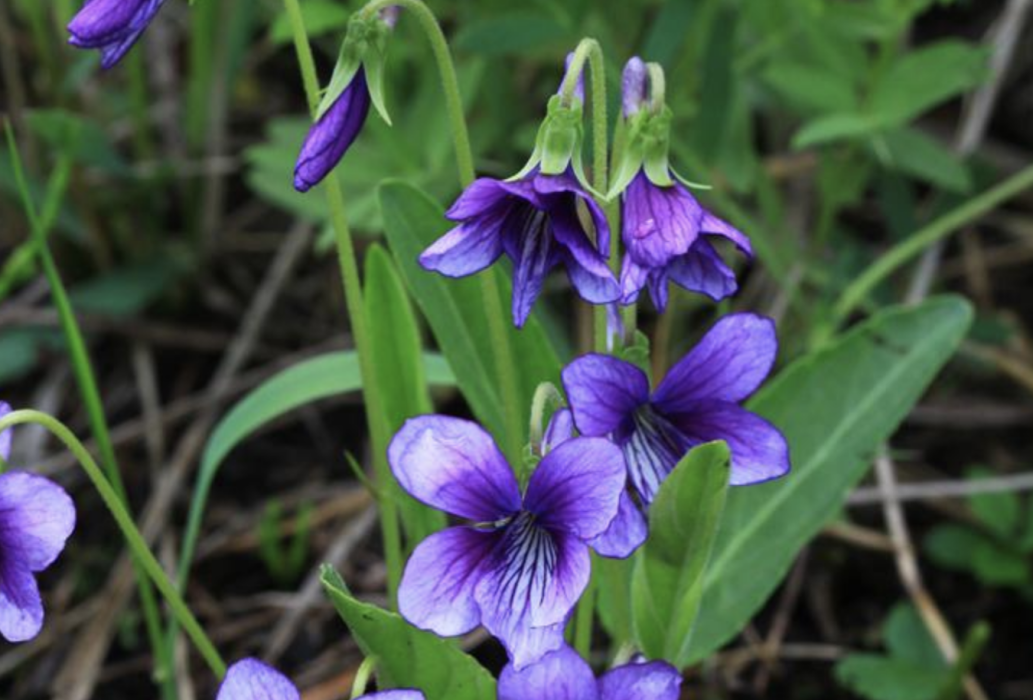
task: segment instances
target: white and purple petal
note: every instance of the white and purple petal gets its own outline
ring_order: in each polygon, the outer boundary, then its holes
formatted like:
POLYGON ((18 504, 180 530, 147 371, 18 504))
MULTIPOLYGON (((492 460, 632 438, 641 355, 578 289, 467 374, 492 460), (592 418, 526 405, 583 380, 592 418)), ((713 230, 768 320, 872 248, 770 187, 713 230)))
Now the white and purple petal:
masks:
POLYGON ((216 700, 300 700, 299 691, 288 678, 263 662, 253 658, 245 658, 235 663, 229 668, 217 694, 216 700))
POLYGON ((563 629, 565 621, 587 585, 590 575, 590 560, 588 547, 580 538, 564 532, 552 531, 538 525, 531 513, 522 513, 504 529, 504 536, 495 549, 475 592, 481 615, 481 623, 504 644, 514 665, 519 669, 537 660, 563 643, 563 629))
POLYGON ((349 84, 326 112, 309 130, 296 163, 294 174, 294 188, 304 193, 323 180, 342 158, 363 127, 369 111, 371 100, 364 69, 360 67, 349 84))
POLYGON ((677 669, 665 662, 658 661, 647 663, 630 663, 616 668, 603 675, 598 682, 599 700, 679 700, 682 679, 677 669))
POLYGON ((39 572, 50 566, 63 550, 67 540, 75 528, 76 513, 73 501, 61 486, 44 477, 23 471, 12 471, 0 475, 0 558, 6 563, 16 564, 32 572, 39 572))
POLYGON ((735 404, 719 401, 703 402, 690 412, 669 415, 670 419, 695 443, 719 440, 727 442, 731 455, 731 469, 730 484, 735 485, 755 484, 784 476, 790 469, 789 449, 785 438, 777 428, 764 419, 735 404))
POLYGON ((474 597, 475 590, 504 535, 497 531, 483 531, 465 527, 452 527, 430 535, 417 546, 407 562, 398 590, 399 611, 410 623, 422 629, 431 630, 442 636, 453 636, 463 634, 475 628, 480 622, 480 611, 474 597))
POLYGON ((539 525, 553 531, 567 531, 586 541, 604 532, 616 516, 620 497, 624 490, 627 474, 621 449, 607 439, 578 437, 565 442, 546 454, 530 478, 524 500, 524 508, 535 515, 539 525))
POLYGON ((493 522, 514 514, 520 509, 521 499, 517 482, 506 460, 489 434, 477 424, 466 420, 441 415, 426 415, 407 420, 388 446, 388 460, 394 475, 405 490, 416 499, 428 505, 460 517, 479 522, 493 522))
POLYGON ((569 646, 565 645, 547 654, 535 663, 518 670, 511 664, 507 665, 499 676, 498 685, 498 700, 599 700, 597 682, 589 665, 569 646))
POLYGON ((577 428, 584 436, 601 437, 626 430, 636 409, 649 400, 649 382, 644 372, 632 364, 607 355, 588 354, 576 359, 562 370, 562 380, 577 428))
POLYGON ((698 401, 713 399, 737 403, 751 395, 769 374, 776 358, 778 346, 774 323, 769 318, 747 313, 727 315, 717 322, 697 344, 666 375, 653 396, 652 401, 664 413, 690 412, 698 401))
POLYGON ((642 503, 647 506, 654 500, 664 480, 693 445, 692 440, 665 416, 656 411, 652 405, 646 405, 636 411, 633 417, 633 428, 621 445, 627 466, 630 481, 642 503))
POLYGON ((617 515, 604 532, 589 541, 589 545, 601 556, 621 559, 626 558, 645 542, 648 536, 648 524, 644 515, 626 489, 621 495, 617 515))

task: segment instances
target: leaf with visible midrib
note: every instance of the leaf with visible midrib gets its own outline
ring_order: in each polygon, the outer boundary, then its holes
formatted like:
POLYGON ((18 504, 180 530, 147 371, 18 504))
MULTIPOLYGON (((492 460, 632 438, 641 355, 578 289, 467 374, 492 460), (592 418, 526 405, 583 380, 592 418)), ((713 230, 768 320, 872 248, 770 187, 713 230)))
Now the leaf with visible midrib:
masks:
POLYGON ((730 489, 705 584, 704 598, 693 641, 692 660, 700 660, 734 636, 761 606, 783 578, 801 547, 832 517, 869 466, 876 447, 889 438, 960 343, 971 322, 971 307, 960 297, 939 297, 914 307, 897 307, 880 313, 825 348, 787 368, 750 403, 749 408, 770 420, 784 432, 790 445, 793 470, 787 477, 765 484, 730 489))
POLYGON ((728 487, 730 470, 729 449, 723 441, 697 446, 682 459, 663 483, 649 513, 650 538, 637 556, 632 579, 632 616, 636 639, 645 655, 654 659, 663 658, 680 667, 687 663, 692 629, 698 614, 703 588, 703 575, 710 556, 728 487))
POLYGON ((357 600, 351 594, 333 567, 324 564, 321 580, 326 593, 365 654, 377 656, 377 677, 388 687, 420 688, 428 700, 495 700, 496 681, 476 660, 461 651, 455 644, 432 633, 415 628, 398 615, 357 600))

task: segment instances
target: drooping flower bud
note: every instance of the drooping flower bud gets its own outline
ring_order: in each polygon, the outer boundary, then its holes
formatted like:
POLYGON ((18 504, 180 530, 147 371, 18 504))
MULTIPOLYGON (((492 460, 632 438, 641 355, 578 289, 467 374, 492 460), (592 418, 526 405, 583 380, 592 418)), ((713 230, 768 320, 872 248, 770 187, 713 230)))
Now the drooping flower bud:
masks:
POLYGON ((70 36, 68 43, 79 48, 100 50, 102 68, 108 69, 117 64, 136 42, 166 0, 86 0, 84 5, 67 26, 70 36))
POLYGON ((361 13, 352 17, 329 85, 317 110, 316 121, 310 129, 299 155, 295 169, 294 187, 303 193, 320 182, 338 163, 352 144, 364 125, 371 104, 387 123, 391 123, 383 99, 383 73, 386 51, 387 38, 397 19, 399 8, 392 6, 371 17, 361 13))

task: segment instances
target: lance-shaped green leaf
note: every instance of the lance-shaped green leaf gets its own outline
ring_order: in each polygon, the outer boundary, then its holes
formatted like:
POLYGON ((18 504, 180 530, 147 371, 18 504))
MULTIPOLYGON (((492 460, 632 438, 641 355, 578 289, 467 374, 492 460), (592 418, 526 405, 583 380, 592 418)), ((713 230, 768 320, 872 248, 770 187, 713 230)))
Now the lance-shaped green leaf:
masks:
POLYGON ((730 457, 727 445, 722 441, 697 446, 683 458, 663 483, 649 513, 650 537, 637 557, 631 583, 632 619, 636 639, 646 656, 656 659, 663 658, 680 668, 688 663, 691 637, 703 593, 704 575, 711 553, 727 492, 730 472, 730 457))
POLYGON ((364 654, 378 657, 377 672, 381 686, 419 688, 429 700, 495 700, 496 681, 476 660, 461 651, 455 644, 432 633, 415 628, 398 615, 355 599, 335 570, 328 565, 323 567, 321 579, 325 591, 364 654))
POLYGON ((791 449, 792 472, 784 478, 765 484, 734 488, 729 493, 712 560, 707 572, 703 603, 692 647, 692 660, 699 660, 734 636, 766 601, 787 572, 801 547, 834 516, 851 490, 868 469, 876 448, 890 437, 956 349, 971 323, 972 309, 963 298, 945 296, 911 307, 896 307, 882 311, 822 349, 793 363, 751 401, 748 407, 777 425, 784 432, 791 449))
MULTIPOLYGON (((383 405, 384 416, 389 434, 394 434, 407 418, 432 412, 422 352, 422 344, 415 316, 409 298, 390 255, 382 246, 374 244, 365 256, 365 289, 364 302, 370 329, 369 346, 374 359, 373 373, 383 405)), ((392 480, 391 493, 398 502, 409 545, 413 546, 445 525, 445 515, 420 503, 403 492, 392 480)))

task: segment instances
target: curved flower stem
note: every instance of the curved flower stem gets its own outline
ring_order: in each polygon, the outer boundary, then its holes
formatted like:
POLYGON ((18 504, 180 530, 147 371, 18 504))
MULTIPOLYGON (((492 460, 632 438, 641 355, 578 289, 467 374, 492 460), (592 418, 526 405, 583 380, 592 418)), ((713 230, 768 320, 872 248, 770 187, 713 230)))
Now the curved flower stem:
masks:
MULTIPOLYGON (((87 348, 68 295, 47 241, 50 229, 55 219, 71 173, 71 158, 66 155, 59 160, 49 182, 41 216, 37 216, 24 174, 18 149, 11 126, 5 120, 5 129, 14 175, 24 211, 29 222, 35 251, 48 284, 64 337, 81 399, 86 410, 91 432, 97 444, 107 477, 122 504, 128 504, 127 498, 95 376, 87 348)), ((171 675, 163 649, 162 620, 153 590, 138 562, 134 560, 134 569, 141 606, 149 641, 155 653, 154 677, 162 686, 166 698, 171 698, 174 687, 169 682, 171 675)))
POLYGON ((93 484, 121 530, 134 557, 165 599, 173 615, 183 627, 199 652, 217 677, 221 679, 225 675, 226 666, 220 655, 152 553, 114 487, 109 482, 93 458, 76 436, 62 423, 50 415, 34 410, 15 410, 0 420, 0 432, 15 425, 33 423, 44 427, 72 452, 93 484))
MULTIPOLYGON (((331 214, 344 290, 345 301, 358 355, 368 423, 370 428, 374 469, 379 487, 386 491, 392 488, 393 478, 386 460, 386 448, 389 437, 383 406, 376 384, 369 344, 368 325, 354 246, 347 221, 343 196, 335 173, 331 172, 326 176, 324 188, 331 214)), ((395 499, 387 494, 378 501, 387 575, 388 600, 393 607, 402 568, 401 540, 395 499)), ((289 16, 298 60, 310 110, 315 115, 320 99, 318 77, 309 41, 298 0, 284 0, 284 5, 289 16)))
POLYGON ((846 288, 835 305, 833 311, 836 325, 845 321, 847 316, 863 302, 870 292, 892 273, 934 243, 944 238, 1002 203, 1033 186, 1033 165, 1028 167, 930 223, 889 250, 871 265, 846 288))
MULTIPOLYGON (((460 186, 466 189, 476 177, 471 146, 455 67, 447 41, 434 14, 422 0, 372 0, 360 11, 368 17, 388 6, 399 6, 408 10, 415 16, 431 46, 443 89, 453 141, 460 186)), ((520 401, 515 366, 515 360, 507 331, 505 309, 497 273, 492 267, 479 274, 481 283, 484 308, 488 323, 493 355, 503 404, 506 432, 504 447, 511 464, 519 464, 523 439, 520 401)))
POLYGON ((356 672, 350 697, 354 700, 356 700, 365 694, 367 685, 379 662, 379 658, 371 654, 365 658, 356 672))

